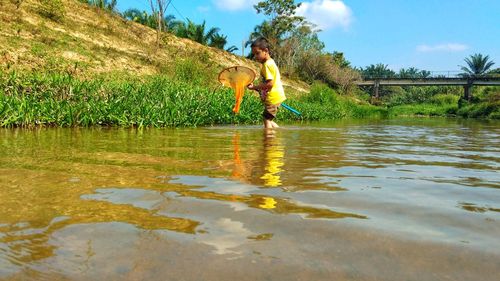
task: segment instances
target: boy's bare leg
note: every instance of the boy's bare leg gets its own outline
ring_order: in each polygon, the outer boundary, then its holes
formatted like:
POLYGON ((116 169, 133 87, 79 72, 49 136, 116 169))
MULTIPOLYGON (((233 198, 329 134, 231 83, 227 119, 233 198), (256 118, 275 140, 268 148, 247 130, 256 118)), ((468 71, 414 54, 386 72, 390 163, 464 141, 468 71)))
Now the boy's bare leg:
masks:
POLYGON ((269 140, 269 138, 273 138, 275 135, 275 130, 272 128, 266 128, 264 131, 265 140, 269 140))
POLYGON ((265 119, 264 120, 264 128, 269 129, 269 128, 273 128, 273 121, 265 119))

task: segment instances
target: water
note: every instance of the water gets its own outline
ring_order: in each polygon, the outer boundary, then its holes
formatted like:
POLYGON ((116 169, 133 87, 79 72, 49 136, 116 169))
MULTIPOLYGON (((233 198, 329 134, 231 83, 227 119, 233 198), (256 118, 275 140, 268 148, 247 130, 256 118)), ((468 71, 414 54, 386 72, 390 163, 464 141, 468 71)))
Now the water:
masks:
POLYGON ((188 129, 0 129, 0 279, 13 280, 381 280, 498 280, 500 270, 500 122, 433 119, 417 119, 289 125, 272 133, 266 133, 259 127, 223 127, 188 129))

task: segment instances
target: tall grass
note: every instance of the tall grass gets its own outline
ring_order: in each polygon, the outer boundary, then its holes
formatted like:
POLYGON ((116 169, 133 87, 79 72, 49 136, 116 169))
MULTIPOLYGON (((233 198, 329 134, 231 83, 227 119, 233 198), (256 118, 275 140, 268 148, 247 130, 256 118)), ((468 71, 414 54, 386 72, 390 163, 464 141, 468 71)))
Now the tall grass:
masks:
POLYGON ((455 115, 457 108, 457 104, 446 105, 427 103, 422 104, 401 105, 388 108, 388 117, 407 116, 442 116, 440 117, 455 115))
MULTIPOLYGON (((234 104, 234 95, 232 90, 220 87, 202 86, 176 79, 154 76, 141 79, 106 79, 97 78, 89 80, 78 79, 68 74, 52 73, 38 73, 0 72, 0 127, 59 126, 92 126, 96 125, 109 126, 165 127, 186 126, 203 126, 219 124, 254 124, 261 123, 262 104, 256 95, 248 93, 244 97, 240 113, 236 115, 230 110, 234 104)), ((323 85, 313 86, 311 93, 286 102, 303 113, 300 118, 285 110, 281 110, 278 116, 279 120, 323 120, 356 117, 381 116, 381 110, 371 106, 361 106, 340 97, 331 89, 323 85)))
POLYGON ((86 81, 75 79, 65 74, 56 74, 46 75, 36 74, 22 75, 14 72, 9 74, 0 75, 0 127, 46 125, 55 126, 89 126, 96 125, 141 126, 196 126, 233 123, 249 123, 256 122, 254 116, 259 114, 261 106, 256 98, 249 97, 244 100, 244 110, 238 115, 233 115, 231 109, 234 102, 234 97, 230 90, 220 88, 214 89, 199 87, 180 82, 174 82, 168 79, 160 77, 150 77, 144 82, 139 81, 121 82, 104 81, 99 79, 86 81))

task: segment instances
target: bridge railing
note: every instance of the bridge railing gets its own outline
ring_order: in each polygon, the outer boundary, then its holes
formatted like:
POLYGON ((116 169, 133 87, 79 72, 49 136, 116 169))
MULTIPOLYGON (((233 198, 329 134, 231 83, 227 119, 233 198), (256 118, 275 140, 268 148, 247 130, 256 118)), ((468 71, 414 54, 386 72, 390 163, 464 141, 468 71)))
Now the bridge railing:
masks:
POLYGON ((498 78, 498 75, 490 74, 483 75, 474 77, 468 77, 463 75, 463 72, 459 71, 429 71, 425 73, 399 74, 383 76, 385 75, 362 75, 363 80, 374 80, 391 79, 391 80, 408 79, 454 79, 452 78, 459 79, 466 79, 468 78, 481 79, 498 78))

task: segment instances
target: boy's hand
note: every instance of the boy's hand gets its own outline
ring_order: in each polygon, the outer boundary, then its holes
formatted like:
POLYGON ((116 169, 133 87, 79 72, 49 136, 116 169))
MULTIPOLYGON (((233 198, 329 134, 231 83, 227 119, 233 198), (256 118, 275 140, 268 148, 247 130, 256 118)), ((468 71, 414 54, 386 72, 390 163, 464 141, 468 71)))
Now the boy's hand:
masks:
POLYGON ((246 87, 251 90, 255 90, 255 85, 252 83, 251 83, 246 87))
POLYGON ((260 90, 259 93, 259 94, 261 101, 265 102, 263 101, 265 101, 267 97, 268 91, 264 90, 260 90))

